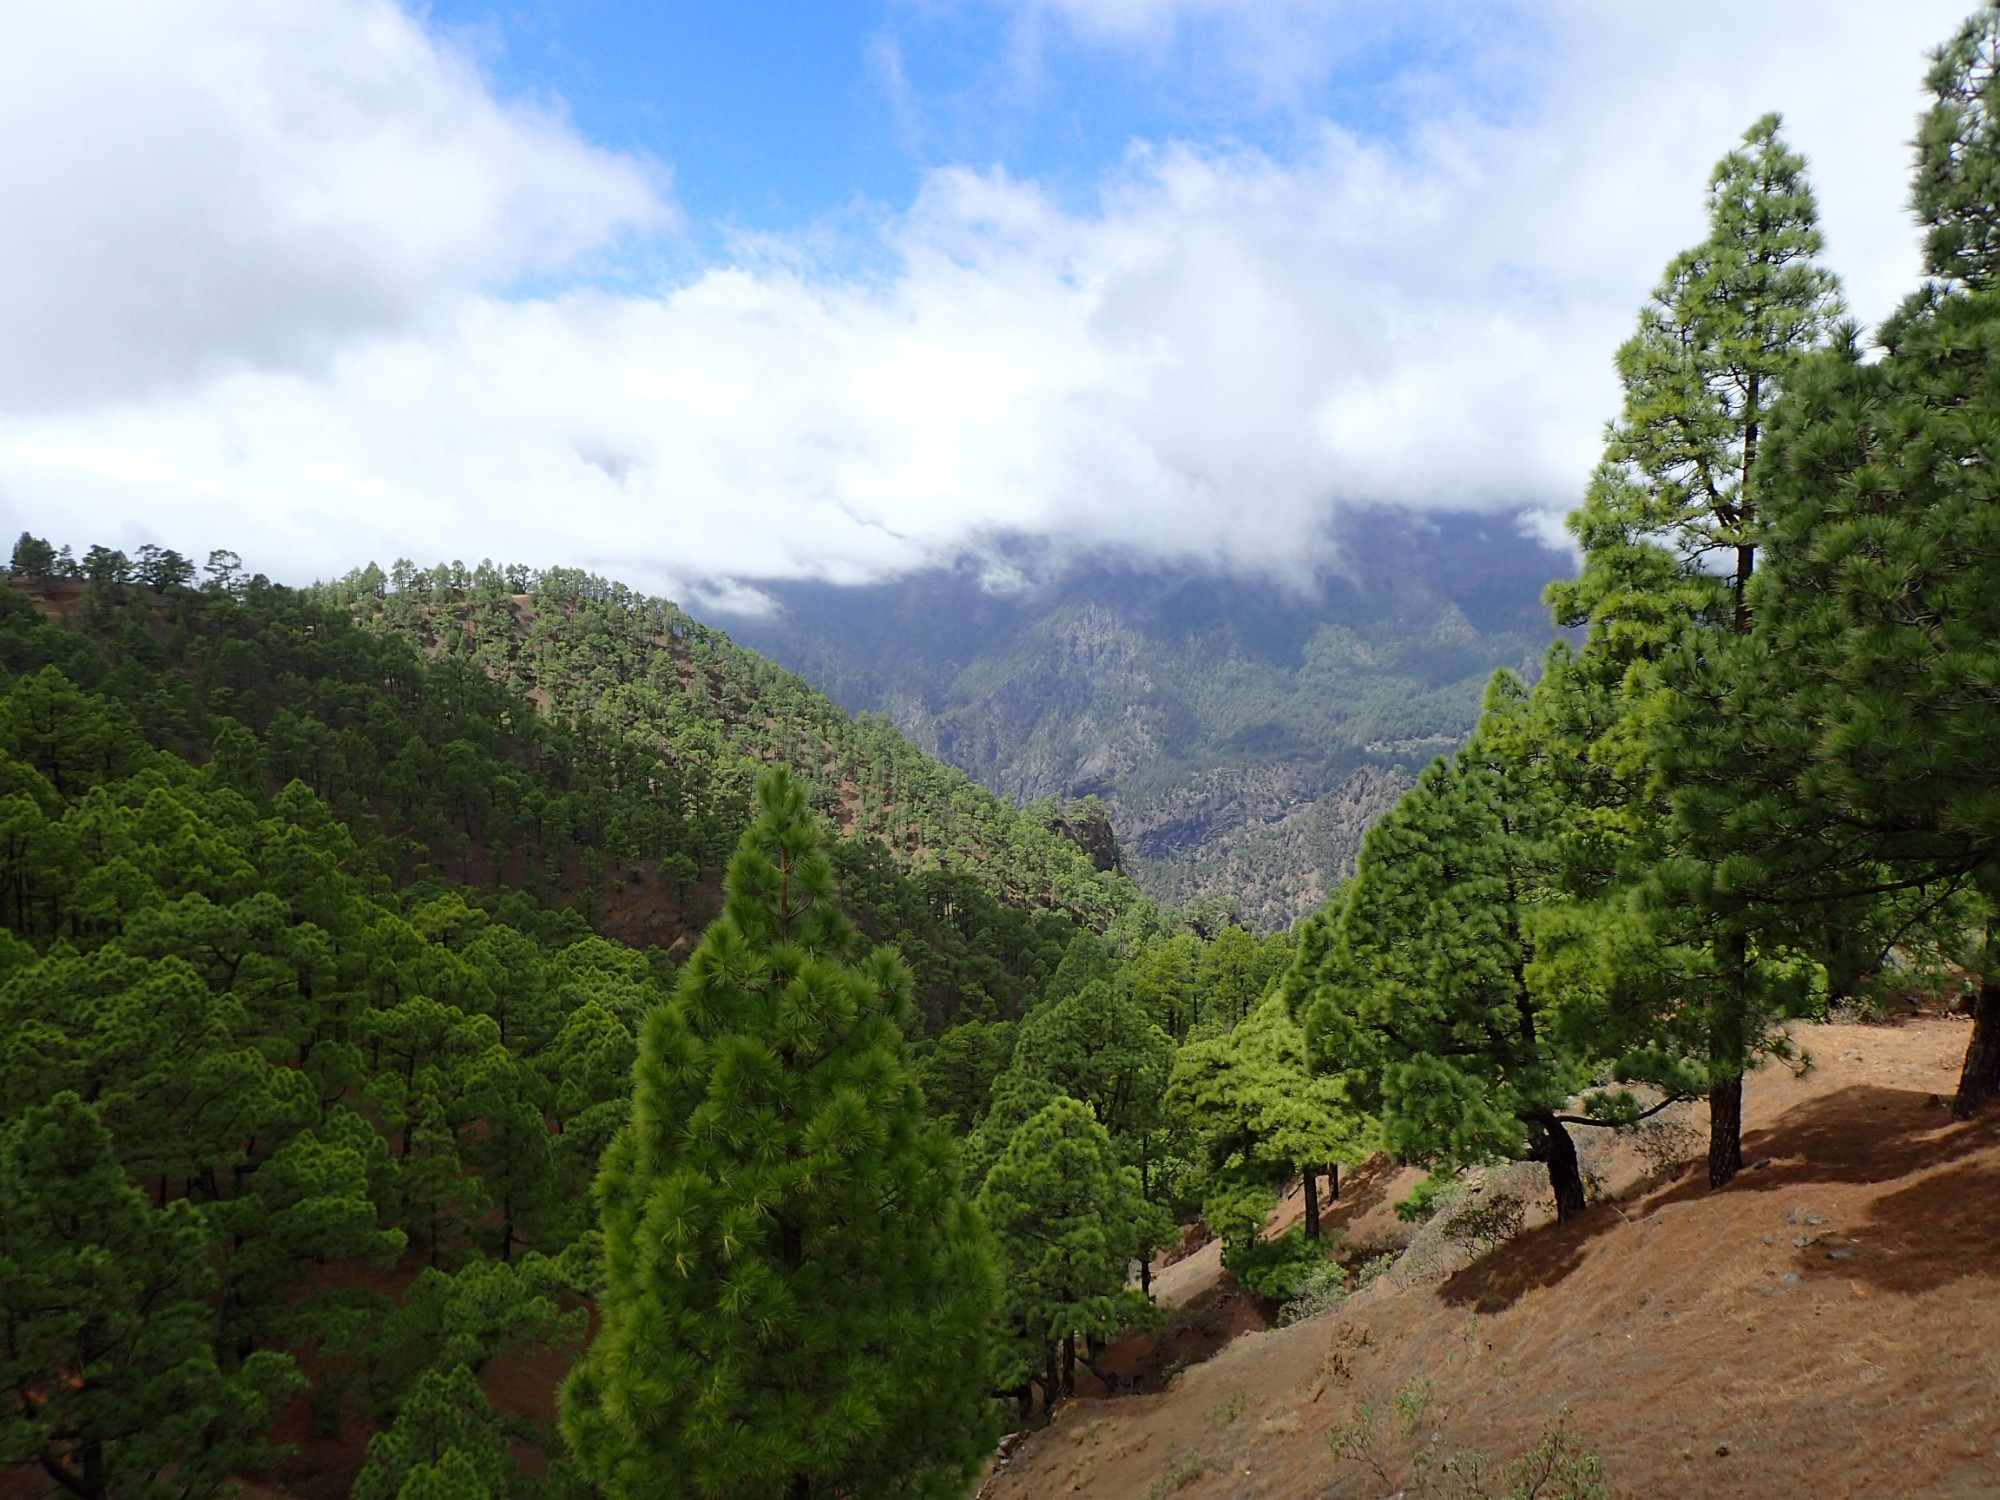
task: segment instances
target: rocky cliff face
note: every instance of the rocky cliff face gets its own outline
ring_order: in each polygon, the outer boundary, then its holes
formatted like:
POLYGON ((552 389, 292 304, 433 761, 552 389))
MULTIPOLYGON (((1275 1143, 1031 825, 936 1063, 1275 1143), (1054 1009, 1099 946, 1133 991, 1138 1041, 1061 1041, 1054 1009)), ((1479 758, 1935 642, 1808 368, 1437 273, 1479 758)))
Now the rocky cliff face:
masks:
POLYGON ((1463 741, 1494 668, 1533 672, 1553 631, 1538 596, 1570 560, 1523 537, 1508 518, 1370 516, 1352 521, 1340 572, 1299 593, 1269 583, 1097 564, 1050 571, 1041 583, 1012 595, 990 593, 973 563, 862 588, 779 584, 777 616, 723 622, 734 637, 789 665, 851 709, 884 713, 920 745, 1012 799, 1100 797, 1128 871, 1154 896, 1175 902, 1220 898, 1257 926, 1280 927, 1311 911, 1352 867, 1362 834, 1430 759, 1463 741))

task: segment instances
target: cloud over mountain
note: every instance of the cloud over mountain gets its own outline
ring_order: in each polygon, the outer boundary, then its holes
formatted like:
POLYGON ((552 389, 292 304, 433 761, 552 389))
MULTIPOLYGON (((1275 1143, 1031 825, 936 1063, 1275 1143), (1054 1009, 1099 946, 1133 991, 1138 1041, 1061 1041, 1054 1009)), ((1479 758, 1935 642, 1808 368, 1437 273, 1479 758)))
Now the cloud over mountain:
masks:
MULTIPOLYGON (((1706 168, 1766 108, 1786 109, 1790 137, 1812 156, 1835 263, 1864 316, 1880 316, 1915 276, 1914 236, 1901 207, 1923 48, 1946 34, 1959 6, 1546 5, 1512 18, 1485 58, 1426 52, 1422 9, 1381 88, 1402 101, 1394 129, 1302 116, 1282 149, 1217 140, 1137 141, 1086 203, 994 165, 938 165, 914 201, 813 235, 744 237, 740 254, 667 282, 600 276, 610 246, 671 219, 657 168, 595 148, 557 114, 497 100, 465 57, 383 0, 319 0, 280 11, 201 5, 45 8, 0 65, 0 188, 28 208, 0 263, 0 521, 126 544, 232 545, 280 576, 324 575, 367 558, 487 549, 497 556, 580 562, 663 588, 755 577, 869 578, 912 568, 1006 532, 1277 576, 1323 561, 1329 515, 1352 504, 1558 512, 1574 500, 1616 399, 1608 359, 1663 261, 1699 233, 1706 168)), ((1036 7, 1105 49, 1157 47, 1165 26, 1214 26, 1229 6, 1070 2, 1036 7)), ((1283 39, 1302 8, 1272 5, 1244 35, 1283 39)))

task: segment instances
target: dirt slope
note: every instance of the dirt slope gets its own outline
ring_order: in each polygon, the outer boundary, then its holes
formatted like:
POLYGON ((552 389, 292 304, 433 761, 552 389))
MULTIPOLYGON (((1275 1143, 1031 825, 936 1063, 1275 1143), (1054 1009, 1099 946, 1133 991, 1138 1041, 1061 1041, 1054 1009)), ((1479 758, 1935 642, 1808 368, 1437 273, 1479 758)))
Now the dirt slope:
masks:
MULTIPOLYGON (((1539 1225, 1446 1279, 1374 1283, 1325 1316, 1275 1331, 1245 1333, 1157 1394, 1070 1402, 1047 1430, 1025 1440, 986 1485, 985 1500, 1049 1496, 1411 1496, 1410 1455, 1484 1454, 1494 1468, 1522 1453, 1565 1406, 1568 1432, 1601 1457, 1615 1495, 2000 1497, 2000 1116, 1953 1126, 1937 1099, 1951 1093, 1966 1034, 1963 1021, 1925 1018, 1894 1027, 1813 1027, 1801 1033, 1818 1066, 1799 1079, 1778 1068, 1757 1074, 1746 1089, 1746 1160, 1766 1163, 1716 1194, 1693 1172, 1640 1183, 1630 1154, 1598 1157, 1614 1197, 1569 1226, 1539 1225), (1372 1405, 1378 1413, 1366 1461, 1336 1458, 1327 1439, 1372 1405), (1396 1395, 1422 1410, 1401 1434, 1396 1395)), ((1397 1183, 1355 1183, 1341 1210, 1357 1238, 1377 1231, 1397 1183)), ((1192 1259, 1171 1284, 1177 1301, 1202 1295, 1192 1259)))

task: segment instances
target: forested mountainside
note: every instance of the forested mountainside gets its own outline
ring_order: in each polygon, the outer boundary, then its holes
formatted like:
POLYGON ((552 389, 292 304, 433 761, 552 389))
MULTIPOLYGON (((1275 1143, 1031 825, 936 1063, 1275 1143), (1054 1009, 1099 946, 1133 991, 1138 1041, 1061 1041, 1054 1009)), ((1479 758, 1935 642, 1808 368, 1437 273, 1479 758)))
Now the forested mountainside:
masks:
POLYGON ((731 634, 797 671, 851 710, 885 714, 914 741, 1009 799, 1099 797, 1108 811, 1130 874, 1150 896, 1169 903, 1219 899, 1258 927, 1280 928, 1312 911, 1352 868, 1364 830, 1410 783, 1417 769, 1470 733, 1486 678, 1499 666, 1532 675, 1553 632, 1541 591, 1574 569, 1573 558, 1525 537, 1509 517, 1358 512, 1342 521, 1339 568, 1301 586, 1100 562, 1070 566, 1024 555, 997 587, 991 559, 860 588, 796 582, 766 585, 775 613, 727 621, 731 634))
MULTIPOLYGON (((273 585, 216 553, 204 578, 172 551, 70 553, 24 535, 0 596, 0 1177, 0 1494, 211 1495, 246 1473, 308 1493, 542 1496, 589 1493, 548 1411, 549 1386, 574 1357, 605 1268, 591 1184, 629 1116, 641 1043, 689 973, 783 976, 785 956, 718 958, 713 933, 751 922, 758 867, 816 903, 801 939, 818 955, 783 1003, 801 1005, 828 976, 873 1028, 857 1054, 833 1026, 835 1114, 887 1089, 942 1223, 964 1208, 950 1137, 993 1159, 1024 1116, 1060 1092, 1099 1099, 1102 1172, 1134 1153, 1146 1163, 1142 1243, 1188 1212, 1194 1162, 1157 1113, 1175 1037, 1213 1033, 1243 1017, 1292 956, 1285 941, 1181 929, 1080 846, 1095 824, 1050 805, 1021 814, 903 743, 886 723, 856 725, 793 679, 656 604, 575 574, 499 581, 440 572, 309 594, 273 585), (492 1394, 496 1359, 552 1370, 526 1408, 492 1394)), ((988 1424, 986 1341, 988 1242, 967 1240, 967 1318, 935 1351, 973 1407, 966 1443, 988 1424)), ((847 1149, 836 1136, 798 1139, 803 1161, 847 1149)), ((771 908, 788 924, 803 910, 780 893, 771 908)))
MULTIPOLYGON (((633 888, 661 879, 678 891, 725 863, 745 824, 750 784, 760 766, 785 763, 805 784, 814 810, 846 835, 836 845, 844 890, 867 929, 898 932, 923 906, 942 934, 984 934, 987 952, 1014 952, 1025 912, 1055 913, 1099 931, 1125 923, 1141 933, 1160 920, 1153 905, 1069 830, 1090 820, 1052 799, 1019 811, 911 745, 882 718, 852 718, 795 676, 694 621, 673 604, 576 571, 441 565, 425 570, 401 562, 386 573, 373 565, 311 593, 316 603, 348 612, 370 638, 493 684, 550 727, 626 767, 616 792, 628 821, 606 825, 606 843, 583 857, 627 860, 607 899, 615 910, 634 905, 633 888)), ((940 1018, 970 1002, 975 1015, 1011 1013, 1021 998, 1018 982, 973 980, 963 993, 914 953, 921 987, 938 993, 940 1018)))
MULTIPOLYGON (((387 628, 361 629, 348 603, 241 578, 202 590, 172 580, 163 588, 24 574, 7 602, 18 621, 39 615, 73 629, 29 631, 15 669, 55 665, 83 688, 112 694, 138 737, 185 757, 241 767, 234 776, 303 784, 352 830, 371 866, 399 884, 430 880, 516 890, 544 904, 572 906, 610 936, 675 952, 715 914, 717 873, 746 825, 750 781, 758 765, 846 731, 848 759, 813 777, 822 806, 838 805, 844 775, 855 817, 871 818, 894 839, 847 839, 837 847, 849 900, 865 928, 897 933, 936 1024, 958 1013, 1010 1015, 1057 958, 1075 923, 1152 922, 1152 906, 1069 841, 910 749, 886 725, 856 726, 797 683, 692 627, 681 655, 702 665, 696 702, 671 709, 644 681, 622 691, 619 659, 606 641, 591 667, 598 711, 547 712, 472 654, 475 630, 451 636, 451 650, 387 628), (625 732, 622 704, 649 703, 674 724, 674 745, 625 732)), ((599 630, 632 600, 590 580, 562 578, 554 585, 604 595, 599 630)), ((407 607, 376 599, 380 618, 428 618, 427 590, 413 587, 407 607)), ((542 617, 580 613, 554 593, 542 617)), ((456 606, 471 620, 484 605, 476 590, 456 606)), ((509 620, 534 611, 508 598, 501 608, 509 620)))

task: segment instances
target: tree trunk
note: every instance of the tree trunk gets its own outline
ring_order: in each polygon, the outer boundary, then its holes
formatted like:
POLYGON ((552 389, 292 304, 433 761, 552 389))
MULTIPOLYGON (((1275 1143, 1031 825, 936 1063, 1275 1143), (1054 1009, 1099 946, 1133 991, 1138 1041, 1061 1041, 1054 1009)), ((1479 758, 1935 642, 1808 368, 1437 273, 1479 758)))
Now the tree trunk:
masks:
POLYGON ((788 1500, 811 1500, 812 1487, 810 1477, 802 1472, 795 1475, 788 1493, 788 1500))
POLYGON ((1563 1123, 1550 1115, 1540 1121, 1543 1136, 1540 1155, 1547 1169, 1556 1205, 1558 1223, 1566 1222, 1582 1214, 1588 1205, 1574 1143, 1563 1123))
POLYGON ((1340 1164, 1336 1162, 1327 1163, 1326 1173, 1329 1179, 1329 1191, 1328 1198, 1329 1202, 1338 1202, 1340 1197, 1340 1164))
POLYGON ((1726 1186, 1742 1169, 1741 1106, 1746 1045, 1743 991, 1747 983, 1747 938, 1738 932, 1725 940, 1729 960, 1723 978, 1725 989, 1715 997, 1710 1032, 1710 1141, 1708 1163, 1709 1184, 1712 1190, 1726 1186))
POLYGON ((1742 1169, 1741 1118, 1743 1080, 1740 1073, 1713 1083, 1709 1093, 1710 1131, 1708 1173, 1710 1189, 1725 1187, 1742 1169))
POLYGON ((1317 1173, 1308 1165, 1303 1171, 1304 1219, 1304 1232, 1306 1240, 1318 1240, 1320 1236, 1320 1218, 1317 1188, 1317 1173))
MULTIPOLYGON (((1140 1260, 1140 1279, 1142 1295, 1151 1301, 1151 1260, 1155 1247, 1142 1245, 1140 1260)), ((1150 1203, 1150 1131, 1142 1137, 1141 1175, 1142 1196, 1150 1203)))
POLYGON ((1990 976, 1982 979, 1973 1014, 1973 1024, 1952 1109, 1953 1119, 1967 1119, 1988 1104, 2000 1090, 2000 983, 1990 976))
POLYGON ((1075 1332, 1066 1334, 1063 1345, 1062 1393, 1066 1397, 1075 1395, 1076 1343, 1075 1332))

